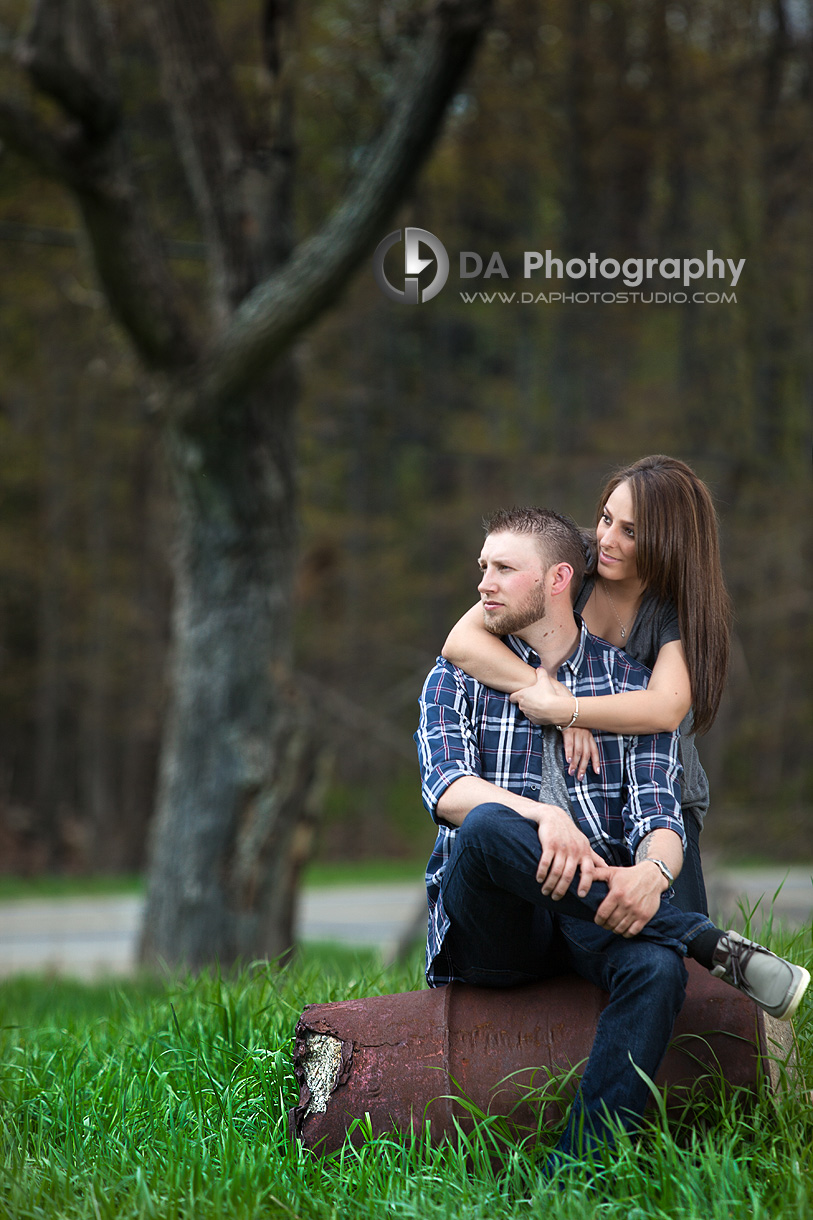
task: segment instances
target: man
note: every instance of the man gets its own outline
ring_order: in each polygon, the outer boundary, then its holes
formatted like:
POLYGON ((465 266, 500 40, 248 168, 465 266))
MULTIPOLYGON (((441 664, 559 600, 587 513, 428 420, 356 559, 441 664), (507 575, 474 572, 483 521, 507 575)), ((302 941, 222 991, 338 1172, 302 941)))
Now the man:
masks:
MULTIPOLYGON (((680 870, 684 847, 676 734, 629 737, 607 733, 596 734, 602 767, 579 780, 566 771, 559 726, 535 727, 505 695, 486 687, 440 658, 424 686, 417 734, 424 800, 440 829, 426 875, 430 913, 427 947, 427 980, 432 987, 457 979, 485 986, 510 986, 573 970, 609 992, 577 1098, 552 1163, 612 1141, 614 1129, 637 1130, 649 1093, 645 1077, 655 1077, 685 995, 686 973, 682 958, 688 953, 780 1019, 790 1019, 809 983, 809 973, 732 932, 724 933, 702 914, 683 913, 669 902, 671 882, 680 870)), ((480 559, 480 591, 485 623, 525 660, 567 685, 574 697, 573 724, 578 716, 578 697, 645 688, 650 672, 611 645, 590 635, 572 609, 586 561, 580 534, 572 521, 546 509, 515 509, 497 513, 490 521, 480 559)))

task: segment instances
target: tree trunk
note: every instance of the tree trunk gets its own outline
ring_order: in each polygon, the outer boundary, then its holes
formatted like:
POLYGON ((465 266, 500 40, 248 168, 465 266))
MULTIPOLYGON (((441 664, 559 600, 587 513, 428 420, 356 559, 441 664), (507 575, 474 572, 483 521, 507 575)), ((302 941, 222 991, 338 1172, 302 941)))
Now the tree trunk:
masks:
POLYGON ((428 8, 420 44, 406 48, 384 125, 348 189, 320 230, 291 250, 293 75, 280 72, 280 49, 293 28, 294 7, 267 5, 263 14, 266 64, 278 105, 274 129, 254 131, 216 29, 213 6, 203 0, 150 0, 144 5, 195 209, 209 247, 211 328, 204 338, 189 327, 159 239, 138 191, 120 92, 112 71, 116 56, 98 0, 34 0, 32 25, 20 52, 32 82, 70 122, 59 127, 13 99, 0 99, 0 137, 74 192, 99 278, 112 310, 146 365, 176 387, 164 417, 178 501, 172 691, 161 768, 141 960, 193 967, 282 954, 292 945, 293 892, 321 767, 300 707, 287 690, 294 553, 293 418, 296 390, 290 351, 297 337, 341 295, 355 270, 375 247, 424 162, 488 19, 492 0, 437 0, 428 8))
POLYGON ((235 409, 203 431, 175 431, 170 443, 170 459, 179 495, 178 536, 174 556, 175 594, 172 693, 162 758, 142 959, 149 964, 163 959, 196 968, 215 960, 224 966, 262 954, 276 958, 293 944, 294 843, 309 822, 319 763, 304 710, 289 690, 291 597, 294 560, 294 498, 290 422, 297 390, 291 362, 287 360, 235 409))

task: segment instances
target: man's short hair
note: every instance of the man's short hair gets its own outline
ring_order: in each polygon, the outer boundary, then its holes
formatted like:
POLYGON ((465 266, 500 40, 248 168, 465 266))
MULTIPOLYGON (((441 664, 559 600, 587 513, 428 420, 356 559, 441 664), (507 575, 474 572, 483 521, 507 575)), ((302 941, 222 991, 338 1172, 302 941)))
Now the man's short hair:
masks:
POLYGON ((536 507, 515 507, 496 511, 482 523, 487 534, 506 532, 531 535, 536 538, 541 558, 548 568, 557 563, 564 562, 572 566, 571 598, 574 603, 585 577, 588 556, 586 540, 576 523, 568 516, 546 508, 536 507))

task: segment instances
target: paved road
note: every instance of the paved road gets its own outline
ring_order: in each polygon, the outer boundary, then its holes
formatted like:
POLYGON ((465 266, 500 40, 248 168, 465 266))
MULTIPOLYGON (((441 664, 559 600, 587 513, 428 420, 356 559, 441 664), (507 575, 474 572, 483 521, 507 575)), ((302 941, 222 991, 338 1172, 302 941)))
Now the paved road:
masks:
POLYGON ((709 905, 712 913, 716 913, 726 925, 730 922, 736 927, 742 927, 742 910, 752 913, 752 928, 758 928, 773 913, 774 920, 795 927, 810 923, 813 918, 813 864, 796 864, 792 865, 774 865, 742 869, 716 869, 707 874, 709 905))
MULTIPOLYGON (((25 971, 53 971, 87 978, 105 974, 125 975, 133 969, 136 941, 143 903, 139 896, 16 901, 0 904, 0 977, 25 971)), ((385 960, 392 955, 401 939, 411 931, 420 936, 425 899, 422 881, 411 883, 328 888, 304 891, 298 924, 298 935, 304 941, 328 941, 377 947, 385 960)), ((710 904, 724 926, 743 927, 738 902, 757 912, 753 926, 758 928, 778 889, 779 893, 773 905, 775 918, 795 927, 813 919, 813 864, 742 870, 717 870, 708 876, 710 904)))
MULTIPOLYGON (((26 971, 49 971, 87 978, 105 974, 125 975, 133 970, 138 933, 144 900, 137 896, 115 896, 41 900, 22 900, 0 904, 0 977, 26 971)), ((330 941, 378 948, 386 960, 394 953, 402 937, 424 917, 425 889, 421 879, 413 883, 322 888, 303 892, 296 935, 304 941, 330 941)))

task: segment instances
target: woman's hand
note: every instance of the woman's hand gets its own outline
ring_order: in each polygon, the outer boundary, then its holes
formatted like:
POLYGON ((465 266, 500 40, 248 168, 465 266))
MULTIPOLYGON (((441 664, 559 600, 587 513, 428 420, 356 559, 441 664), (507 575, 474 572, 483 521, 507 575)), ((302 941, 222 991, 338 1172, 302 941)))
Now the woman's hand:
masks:
POLYGON ((533 724, 568 724, 572 717, 575 705, 573 695, 566 686, 550 678, 546 671, 541 667, 536 670, 536 682, 517 691, 510 696, 510 701, 516 704, 533 724))
POLYGON ((583 779, 591 762, 595 773, 600 774, 600 757, 598 747, 593 735, 590 730, 575 726, 570 728, 563 729, 563 740, 565 755, 568 765, 568 771, 570 775, 576 774, 579 780, 583 779))
MULTIPOLYGON (((536 672, 536 681, 534 685, 523 688, 510 696, 510 701, 516 704, 531 722, 539 725, 558 724, 568 725, 575 707, 574 696, 564 684, 550 678, 546 671, 540 667, 536 672)), ((598 748, 592 733, 587 729, 574 726, 562 730, 564 747, 569 773, 582 780, 591 762, 596 775, 600 772, 600 758, 598 748)))

